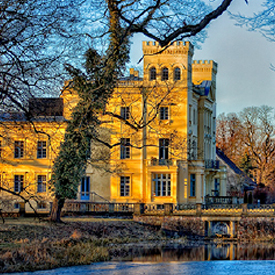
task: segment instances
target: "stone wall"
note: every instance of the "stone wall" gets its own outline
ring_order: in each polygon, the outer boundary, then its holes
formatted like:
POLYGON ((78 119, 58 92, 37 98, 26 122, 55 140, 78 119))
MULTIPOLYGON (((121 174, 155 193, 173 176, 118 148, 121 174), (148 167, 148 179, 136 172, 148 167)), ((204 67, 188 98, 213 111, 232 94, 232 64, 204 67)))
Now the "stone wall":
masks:
POLYGON ((205 228, 204 224, 205 224, 200 217, 192 216, 194 217, 178 216, 151 216, 147 215, 145 216, 134 216, 134 221, 152 225, 156 226, 160 226, 163 230, 167 232, 168 234, 174 232, 178 234, 179 235, 195 235, 204 236, 205 234, 205 228))
MULTIPOLYGON (((167 234, 183 236, 187 235, 208 236, 208 231, 207 224, 208 218, 204 216, 205 217, 187 216, 164 216, 142 215, 140 216, 134 216, 134 221, 161 227, 167 234)), ((227 222, 231 219, 228 217, 219 217, 219 221, 225 220, 230 226, 234 226, 234 230, 232 229, 235 233, 230 236, 236 238, 242 242, 260 241, 273 240, 275 237, 275 218, 271 217, 241 217, 239 221, 227 222)), ((211 221, 213 227, 215 223, 210 216, 208 221, 211 221)))
POLYGON ((237 233, 237 238, 241 241, 250 242, 248 241, 253 241, 270 240, 275 238, 275 221, 273 217, 242 217, 238 224, 237 233))

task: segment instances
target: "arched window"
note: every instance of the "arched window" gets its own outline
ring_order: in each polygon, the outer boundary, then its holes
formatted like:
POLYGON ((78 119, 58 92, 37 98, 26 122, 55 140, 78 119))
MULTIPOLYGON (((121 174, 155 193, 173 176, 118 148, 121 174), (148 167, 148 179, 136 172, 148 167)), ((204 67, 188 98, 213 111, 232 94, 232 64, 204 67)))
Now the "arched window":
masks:
POLYGON ((178 67, 174 69, 174 81, 180 80, 181 78, 181 72, 180 67, 179 69, 178 67))
POLYGON ((169 74, 169 72, 168 67, 167 69, 166 67, 162 69, 162 79, 161 77, 162 81, 168 80, 169 74))
POLYGON ((154 67, 152 67, 149 72, 150 76, 149 75, 150 82, 152 80, 156 80, 156 68, 154 67))

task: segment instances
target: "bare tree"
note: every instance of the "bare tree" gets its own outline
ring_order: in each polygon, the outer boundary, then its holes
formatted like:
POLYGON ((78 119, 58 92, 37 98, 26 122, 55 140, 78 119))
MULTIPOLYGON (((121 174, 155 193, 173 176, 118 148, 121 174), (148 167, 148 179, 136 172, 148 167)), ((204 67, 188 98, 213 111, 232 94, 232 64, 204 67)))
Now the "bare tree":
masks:
POLYGON ((240 114, 236 115, 234 120, 238 124, 234 123, 234 128, 227 126, 233 121, 230 121, 230 116, 221 116, 217 124, 217 146, 235 162, 240 167, 250 176, 252 176, 259 183, 265 184, 273 188, 275 172, 273 163, 275 158, 275 124, 273 108, 265 105, 260 107, 249 107, 244 109, 240 114))
POLYGON ((74 43, 71 38, 77 39, 77 33, 76 28, 79 16, 79 3, 71 0, 67 1, 37 0, 12 1, 4 0, 0 2, 0 108, 1 112, 7 111, 12 112, 17 111, 24 112, 29 119, 31 115, 28 111, 27 105, 29 98, 34 97, 48 96, 58 95, 61 84, 64 78, 64 71, 61 64, 71 55, 71 59, 74 59, 70 51, 73 47, 74 43))

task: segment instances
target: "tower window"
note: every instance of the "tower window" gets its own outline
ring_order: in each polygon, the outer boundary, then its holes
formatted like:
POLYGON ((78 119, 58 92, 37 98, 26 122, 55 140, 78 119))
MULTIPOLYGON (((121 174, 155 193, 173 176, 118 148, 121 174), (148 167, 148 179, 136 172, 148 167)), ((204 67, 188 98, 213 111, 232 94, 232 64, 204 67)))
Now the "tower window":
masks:
POLYGON ((169 116, 169 112, 168 107, 160 107, 160 112, 159 110, 160 116, 160 120, 168 120, 169 116))
POLYGON ((181 72, 180 67, 179 69, 178 67, 174 69, 174 81, 181 80, 181 72))
POLYGON ((120 179, 120 196, 130 196, 130 177, 128 176, 121 176, 120 179))
POLYGON ((121 139, 120 152, 120 159, 130 159, 130 149, 131 147, 130 142, 130 138, 123 138, 121 139))
POLYGON ((169 76, 169 72, 168 67, 167 69, 166 67, 162 69, 162 81, 168 80, 169 76))
POLYGON ((24 142, 22 141, 15 141, 14 144, 14 158, 23 158, 24 154, 24 142))
POLYGON ((121 117, 122 117, 126 120, 130 118, 130 108, 128 107, 121 107, 121 117))
POLYGON ((38 141, 37 144, 37 157, 38 159, 42 158, 46 158, 47 156, 47 148, 46 141, 38 141))
POLYGON ((24 183, 24 175, 15 175, 14 178, 14 192, 21 192, 23 191, 24 183))
POLYGON ((190 174, 190 196, 195 197, 196 195, 196 183, 195 174, 190 174))
POLYGON ((155 80, 156 80, 156 68, 154 67, 152 67, 149 72, 150 73, 149 77, 150 81, 155 80))
POLYGON ((37 192, 40 193, 46 192, 46 175, 38 175, 37 178, 37 192))
POLYGON ((159 159, 162 160, 167 160, 169 157, 169 139, 162 138, 160 139, 159 140, 159 159))

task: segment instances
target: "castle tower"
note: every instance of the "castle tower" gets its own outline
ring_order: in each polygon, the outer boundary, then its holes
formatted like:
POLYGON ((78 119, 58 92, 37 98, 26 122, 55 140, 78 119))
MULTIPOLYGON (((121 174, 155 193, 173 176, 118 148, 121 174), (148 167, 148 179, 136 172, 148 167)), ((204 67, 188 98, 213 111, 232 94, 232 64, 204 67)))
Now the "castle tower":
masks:
POLYGON ((188 80, 188 84, 191 84, 191 74, 192 58, 194 51, 192 43, 179 41, 174 43, 170 45, 166 48, 161 47, 158 42, 147 41, 143 41, 144 67, 144 82, 150 81, 175 80, 188 80), (178 72, 180 72, 180 78, 179 76, 178 72))
POLYGON ((194 60, 192 66, 192 82, 200 88, 201 92, 201 96, 198 103, 198 121, 199 119, 198 128, 198 158, 206 160, 211 159, 215 159, 215 150, 216 114, 216 104, 210 104, 216 101, 216 85, 217 63, 212 60, 194 60))

